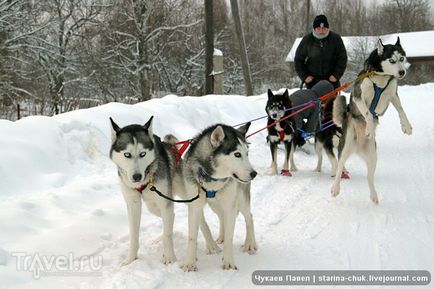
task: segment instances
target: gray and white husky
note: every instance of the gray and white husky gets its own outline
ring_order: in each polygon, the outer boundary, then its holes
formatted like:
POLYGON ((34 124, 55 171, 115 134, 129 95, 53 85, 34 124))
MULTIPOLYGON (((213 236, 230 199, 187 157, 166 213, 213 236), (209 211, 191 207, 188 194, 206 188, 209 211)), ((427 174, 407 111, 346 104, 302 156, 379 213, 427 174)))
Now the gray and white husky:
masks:
POLYGON ((159 196, 154 192, 149 189, 153 186, 168 196, 172 198, 172 179, 175 172, 175 162, 176 154, 174 153, 170 144, 163 143, 158 136, 154 135, 152 131, 152 116, 145 125, 130 125, 120 128, 110 117, 112 132, 112 145, 110 151, 110 157, 117 166, 121 190, 127 206, 130 237, 130 243, 127 258, 123 261, 121 265, 127 265, 136 259, 139 247, 139 235, 142 201, 143 200, 151 213, 162 218, 163 224, 163 252, 162 263, 168 264, 176 261, 173 245, 173 239, 174 207, 172 202, 159 196))
POLYGON ((335 101, 333 111, 334 123, 343 128, 343 137, 340 138, 338 167, 334 182, 331 190, 332 196, 337 196, 340 191, 340 180, 344 164, 350 155, 355 152, 359 154, 366 162, 368 171, 367 176, 370 192, 370 198, 374 203, 378 203, 378 196, 374 184, 374 176, 377 160, 377 154, 375 136, 375 130, 378 123, 378 117, 383 115, 387 109, 390 103, 395 107, 399 115, 402 131, 406 134, 412 134, 412 127, 401 105, 400 99, 397 94, 397 80, 404 78, 410 65, 407 61, 405 52, 401 46, 399 37, 394 45, 385 45, 379 40, 376 48, 365 62, 365 70, 361 72, 374 71, 374 75, 357 82, 352 90, 349 105, 347 106, 344 96, 338 96, 335 101))
POLYGON ((234 262, 233 249, 233 237, 236 217, 239 211, 243 214, 246 222, 246 237, 243 250, 253 254, 257 248, 254 232, 252 215, 250 211, 250 182, 257 174, 248 159, 248 145, 245 138, 250 122, 237 130, 231 127, 221 124, 211 126, 195 137, 184 159, 183 172, 185 187, 188 197, 193 197, 199 193, 200 198, 189 204, 188 222, 189 226, 189 235, 186 261, 183 266, 184 271, 196 271, 197 239, 201 218, 205 204, 208 203, 213 211, 218 215, 220 223, 220 233, 218 241, 224 242, 223 259, 223 269, 237 269, 234 262))

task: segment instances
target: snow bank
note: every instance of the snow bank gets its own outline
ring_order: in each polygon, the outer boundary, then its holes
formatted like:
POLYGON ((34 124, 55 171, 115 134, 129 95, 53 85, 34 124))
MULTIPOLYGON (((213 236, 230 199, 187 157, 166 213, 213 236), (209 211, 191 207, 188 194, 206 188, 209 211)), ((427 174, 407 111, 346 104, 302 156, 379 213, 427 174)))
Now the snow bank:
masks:
MULTIPOLYGON (((403 105, 414 128, 413 136, 402 135, 396 111, 391 107, 381 121, 378 131, 379 160, 376 177, 381 205, 375 206, 370 202, 364 164, 357 158, 350 159, 347 166, 353 178, 342 183, 341 195, 335 199, 330 196, 330 165, 325 159, 321 175, 311 171, 316 165, 316 156, 300 151, 295 152, 295 160, 300 170, 293 177, 269 176, 270 152, 265 140, 266 132, 259 133, 250 139, 250 159, 259 173, 252 186, 252 207, 259 250, 255 256, 244 255, 239 247, 244 241, 244 224, 241 217, 237 220, 235 236, 235 260, 239 271, 221 271, 221 255, 207 256, 204 249, 204 239, 199 238, 198 262, 199 272, 185 274, 179 267, 186 254, 188 231, 186 206, 177 204, 174 233, 175 251, 179 261, 167 267, 159 262, 163 244, 157 241, 162 229, 160 220, 143 209, 139 260, 126 267, 120 268, 119 263, 125 256, 128 246, 128 231, 125 206, 119 191, 115 167, 108 158, 110 142, 109 117, 113 117, 121 126, 133 123, 145 123, 151 115, 155 115, 154 130, 160 136, 173 132, 180 139, 189 139, 205 127, 218 122, 233 125, 265 115, 266 94, 252 97, 234 96, 177 97, 173 95, 134 105, 112 103, 99 107, 71 112, 54 117, 30 117, 16 122, 0 121, 0 279, 5 288, 228 288, 256 288, 251 282, 252 271, 264 269, 422 269, 432 269, 434 257, 434 202, 432 170, 434 166, 432 147, 434 140, 434 83, 413 87, 406 86, 398 88, 403 105), (88 276, 70 274, 65 276, 35 278, 32 272, 17 269, 17 252, 47 256, 102 256, 102 268, 88 276)), ((214 236, 218 231, 218 223, 215 215, 206 210, 214 236)), ((250 132, 265 126, 266 119, 252 124, 250 132)), ((282 165, 284 151, 279 149, 278 164, 282 165)), ((86 263, 87 272, 91 264, 86 263)))

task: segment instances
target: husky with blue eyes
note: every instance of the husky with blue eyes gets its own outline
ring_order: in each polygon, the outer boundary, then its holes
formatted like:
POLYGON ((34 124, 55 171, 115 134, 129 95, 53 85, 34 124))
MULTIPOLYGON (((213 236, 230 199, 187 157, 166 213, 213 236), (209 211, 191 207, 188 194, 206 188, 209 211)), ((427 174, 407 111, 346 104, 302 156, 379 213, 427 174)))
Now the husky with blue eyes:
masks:
POLYGON ((403 133, 410 135, 412 132, 412 127, 402 107, 397 93, 398 85, 398 80, 404 78, 410 65, 407 61, 406 54, 401 45, 399 36, 395 44, 383 45, 381 38, 378 42, 377 47, 365 62, 365 68, 360 74, 367 72, 374 72, 374 74, 355 83, 350 98, 348 106, 343 95, 338 96, 334 102, 333 111, 333 119, 336 125, 342 127, 343 131, 343 135, 340 139, 339 148, 339 158, 337 171, 331 191, 332 195, 336 197, 340 191, 340 180, 344 165, 349 156, 353 153, 358 153, 366 163, 368 171, 367 176, 370 192, 370 199, 375 203, 379 202, 377 193, 374 183, 374 176, 377 160, 377 154, 375 136, 375 131, 378 124, 379 117, 383 115, 391 102, 398 112, 403 133))
MULTIPOLYGON (((182 160, 176 160, 177 156, 175 145, 178 140, 172 135, 167 135, 162 142, 158 136, 153 134, 152 126, 153 116, 144 125, 134 124, 121 128, 110 118, 111 125, 112 143, 110 151, 110 158, 117 166, 121 190, 127 206, 130 237, 130 244, 127 257, 120 265, 127 265, 136 260, 139 247, 139 237, 142 201, 146 204, 149 212, 161 218, 163 222, 163 251, 162 262, 167 265, 176 261, 173 246, 174 205, 173 200, 175 194, 187 203, 182 172, 182 160)), ((199 219, 200 228, 205 238, 207 254, 216 253, 220 250, 217 244, 213 239, 209 228, 202 214, 199 219)))
POLYGON ((173 245, 173 240, 174 206, 172 202, 161 197, 151 190, 152 186, 172 198, 172 179, 175 172, 175 160, 176 156, 172 149, 172 145, 167 143, 163 143, 158 136, 154 135, 152 131, 152 123, 153 117, 151 117, 145 125, 134 124, 120 128, 110 117, 112 138, 112 145, 110 151, 110 158, 117 166, 121 190, 127 206, 130 237, 130 244, 128 254, 126 258, 120 265, 124 266, 136 260, 139 247, 139 237, 142 201, 143 200, 151 213, 162 218, 163 224, 163 253, 162 262, 167 265, 176 261, 173 245))
POLYGON ((254 232, 252 215, 250 209, 250 183, 258 173, 253 169, 248 157, 248 144, 245 138, 250 122, 237 129, 221 124, 214 125, 206 129, 193 139, 192 143, 183 160, 184 164, 182 170, 186 194, 189 199, 199 193, 199 198, 190 204, 188 217, 189 233, 186 260, 182 268, 186 271, 196 271, 198 229, 203 227, 200 223, 203 216, 204 207, 207 203, 217 215, 220 222, 220 231, 217 243, 224 243, 223 254, 223 270, 238 269, 234 263, 233 240, 236 216, 241 212, 246 220, 246 236, 243 248, 246 253, 253 254, 257 249, 254 232))

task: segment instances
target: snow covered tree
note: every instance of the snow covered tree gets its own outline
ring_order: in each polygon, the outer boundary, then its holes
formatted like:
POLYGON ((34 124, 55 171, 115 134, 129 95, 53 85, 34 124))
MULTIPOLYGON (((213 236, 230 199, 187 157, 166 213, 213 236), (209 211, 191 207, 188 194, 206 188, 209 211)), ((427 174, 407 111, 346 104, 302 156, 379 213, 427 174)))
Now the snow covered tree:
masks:
POLYGON ((28 34, 33 33, 23 26, 23 3, 20 1, 4 1, 0 1, 0 110, 1 112, 0 117, 14 119, 13 113, 15 113, 16 107, 22 95, 30 94, 29 92, 19 86, 18 80, 25 72, 18 70, 16 63, 20 60, 17 56, 20 40, 25 37, 24 30, 28 34))
MULTIPOLYGON (((115 4, 107 20, 102 45, 105 55, 103 59, 105 66, 113 70, 113 74, 122 79, 128 84, 127 95, 143 102, 151 98, 153 84, 158 83, 157 77, 164 78, 168 77, 171 83, 167 85, 170 89, 176 89, 178 80, 167 71, 168 62, 170 62, 169 55, 186 50, 182 46, 185 40, 193 38, 190 30, 195 29, 204 20, 190 17, 183 17, 177 12, 188 7, 188 1, 178 1, 156 0, 152 1, 138 0, 122 0, 115 4)), ((192 46, 193 42, 186 47, 192 46)), ((183 78, 185 75, 177 76, 183 78)))
POLYGON ((40 71, 38 78, 39 81, 45 81, 49 97, 49 109, 51 114, 56 114, 74 109, 78 100, 80 95, 75 94, 73 90, 66 93, 73 83, 86 81, 87 76, 82 74, 80 70, 80 57, 83 46, 83 38, 85 35, 85 30, 90 26, 98 24, 98 16, 101 10, 101 6, 99 1, 83 0, 45 0, 47 1, 35 2, 27 8, 27 12, 30 17, 31 25, 39 27, 37 32, 26 38, 24 46, 26 58, 29 63, 34 62, 40 71))

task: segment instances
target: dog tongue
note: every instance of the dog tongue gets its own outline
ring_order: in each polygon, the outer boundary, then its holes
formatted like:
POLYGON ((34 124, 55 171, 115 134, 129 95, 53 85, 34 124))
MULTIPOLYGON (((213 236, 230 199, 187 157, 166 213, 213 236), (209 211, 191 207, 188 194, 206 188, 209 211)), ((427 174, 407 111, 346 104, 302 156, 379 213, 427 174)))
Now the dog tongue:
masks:
POLYGON ((145 184, 142 184, 140 185, 135 188, 138 192, 142 193, 142 192, 145 188, 146 187, 145 184))

